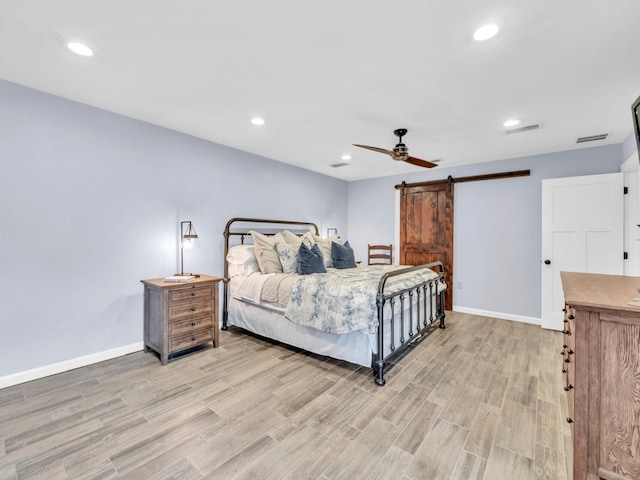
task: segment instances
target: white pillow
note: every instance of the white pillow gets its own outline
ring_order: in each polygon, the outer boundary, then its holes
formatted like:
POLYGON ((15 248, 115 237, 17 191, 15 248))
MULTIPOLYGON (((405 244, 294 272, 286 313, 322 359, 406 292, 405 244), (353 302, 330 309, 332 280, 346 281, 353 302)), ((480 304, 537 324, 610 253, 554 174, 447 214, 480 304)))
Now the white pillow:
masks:
POLYGON ((260 272, 259 266, 258 267, 257 261, 254 265, 248 264, 244 265, 240 265, 228 264, 228 273, 230 279, 237 276, 248 276, 256 272, 260 272))
POLYGON ((226 259, 229 263, 237 265, 241 265, 248 261, 252 261, 257 262, 255 254, 253 245, 236 245, 229 248, 226 259))
POLYGON ((232 278, 239 275, 247 276, 255 272, 259 272, 260 270, 254 251, 253 245, 237 245, 230 248, 227 254, 228 268, 229 277, 232 278))

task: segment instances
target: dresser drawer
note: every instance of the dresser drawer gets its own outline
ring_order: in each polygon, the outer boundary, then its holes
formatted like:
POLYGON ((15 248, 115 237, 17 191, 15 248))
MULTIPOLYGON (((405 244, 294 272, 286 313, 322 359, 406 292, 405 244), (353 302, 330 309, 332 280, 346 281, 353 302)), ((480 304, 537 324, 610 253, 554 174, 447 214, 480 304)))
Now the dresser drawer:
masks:
POLYGON ((183 303, 171 306, 169 315, 170 317, 169 321, 172 322, 198 317, 212 313, 212 302, 209 301, 193 302, 183 303))
POLYGON ((213 297, 213 287, 209 286, 192 286, 191 288, 187 288, 176 290, 170 291, 170 303, 172 304, 188 300, 192 300, 196 299, 198 300, 209 299, 213 297))
POLYGON ((565 350, 575 350, 574 323, 575 322, 574 309, 570 307, 567 307, 564 321, 563 326, 563 346, 565 350))
POLYGON ((571 423, 573 420, 573 407, 575 368, 575 348, 574 325, 575 311, 573 307, 566 305, 563 326, 563 339, 562 360, 563 386, 564 390, 567 394, 569 417, 566 419, 571 423))
POLYGON ((200 331, 194 333, 173 338, 170 338, 169 344, 169 348, 170 352, 174 352, 187 349, 193 347, 209 342, 213 342, 211 331, 200 331))
POLYGON ((200 330, 212 328, 212 315, 200 317, 191 319, 189 318, 182 320, 171 322, 169 326, 169 334, 173 339, 173 337, 191 334, 200 330))

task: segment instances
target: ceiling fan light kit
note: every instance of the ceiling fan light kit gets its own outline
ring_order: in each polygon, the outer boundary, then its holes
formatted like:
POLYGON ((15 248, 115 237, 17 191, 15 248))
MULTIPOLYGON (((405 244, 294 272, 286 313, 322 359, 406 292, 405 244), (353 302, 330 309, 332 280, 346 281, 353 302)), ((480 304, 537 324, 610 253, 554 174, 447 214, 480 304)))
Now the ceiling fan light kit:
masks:
POLYGON ((400 139, 393 150, 389 150, 377 147, 355 144, 352 145, 381 153, 384 153, 391 156, 393 160, 406 162, 416 166, 427 168, 432 168, 437 166, 435 163, 410 156, 408 149, 402 141, 402 137, 407 134, 407 129, 402 128, 394 130, 394 134, 400 139))

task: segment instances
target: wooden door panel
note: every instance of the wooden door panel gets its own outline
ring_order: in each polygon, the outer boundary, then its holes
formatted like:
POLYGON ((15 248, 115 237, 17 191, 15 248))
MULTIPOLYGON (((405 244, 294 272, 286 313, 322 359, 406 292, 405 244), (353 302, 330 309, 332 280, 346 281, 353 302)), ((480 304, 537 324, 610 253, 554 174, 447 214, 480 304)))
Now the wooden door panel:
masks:
POLYGON ((422 232, 421 228, 417 228, 421 225, 419 220, 422 216, 422 212, 421 207, 422 203, 422 199, 420 195, 412 195, 407 197, 406 208, 407 211, 405 224, 407 227, 405 231, 406 235, 406 242, 416 244, 422 238, 422 232))
POLYGON ((407 254, 407 264, 412 265, 416 265, 438 261, 442 261, 442 253, 438 252, 432 253, 411 253, 407 254))
POLYGON ((437 245, 441 244, 442 240, 440 220, 440 209, 438 208, 440 197, 439 192, 426 192, 421 195, 421 204, 425 207, 422 213, 422 221, 420 225, 421 229, 421 235, 419 241, 424 244, 429 245, 437 245))
POLYGON ((412 187, 405 189, 401 195, 400 246, 400 263, 407 265, 416 265, 438 261, 444 263, 448 287, 445 297, 445 308, 452 309, 453 249, 453 185, 443 183, 434 185, 412 187))

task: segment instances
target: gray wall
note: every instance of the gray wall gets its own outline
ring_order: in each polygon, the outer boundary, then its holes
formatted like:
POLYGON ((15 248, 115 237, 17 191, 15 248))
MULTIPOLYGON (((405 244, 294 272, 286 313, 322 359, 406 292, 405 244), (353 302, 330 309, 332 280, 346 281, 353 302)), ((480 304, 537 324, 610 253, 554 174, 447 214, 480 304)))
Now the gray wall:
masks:
POLYGON ((454 306, 536 318, 540 317, 540 179, 547 178, 615 172, 633 144, 594 148, 449 169, 443 167, 418 173, 349 183, 225 147, 9 83, 0 80, 0 263, 3 269, 0 282, 0 377, 142 342, 142 288, 139 279, 165 276, 178 270, 178 227, 180 220, 192 220, 200 236, 200 249, 186 252, 186 270, 222 275, 223 229, 229 217, 246 216, 316 221, 324 234, 332 226, 355 247, 357 258, 365 259, 367 242, 395 243, 396 201, 394 184, 510 170, 532 169, 532 177, 461 184, 456 187, 454 271, 463 288, 454 290, 454 306))
POLYGON ((142 286, 139 279, 167 276, 179 269, 178 241, 180 220, 193 220, 202 247, 185 254, 186 270, 223 276, 223 229, 229 217, 242 216, 306 220, 315 222, 326 232, 326 227, 337 227, 341 233, 346 233, 347 182, 225 147, 9 83, 0 80, 0 264, 3 270, 0 279, 0 377, 142 341, 142 286))
POLYGON ((396 184, 442 179, 450 175, 454 177, 530 169, 531 177, 464 183, 455 186, 454 211, 454 307, 492 312, 533 321, 541 317, 541 283, 540 262, 541 240, 541 179, 617 172, 623 160, 621 144, 506 160, 447 169, 440 166, 434 169, 410 175, 388 177, 349 183, 348 211, 349 238, 358 258, 366 258, 367 243, 394 243, 394 255, 398 255, 394 237, 396 225, 396 184))

